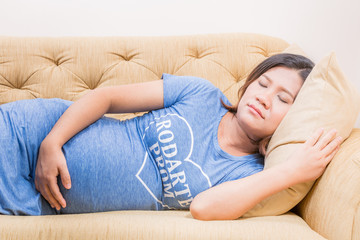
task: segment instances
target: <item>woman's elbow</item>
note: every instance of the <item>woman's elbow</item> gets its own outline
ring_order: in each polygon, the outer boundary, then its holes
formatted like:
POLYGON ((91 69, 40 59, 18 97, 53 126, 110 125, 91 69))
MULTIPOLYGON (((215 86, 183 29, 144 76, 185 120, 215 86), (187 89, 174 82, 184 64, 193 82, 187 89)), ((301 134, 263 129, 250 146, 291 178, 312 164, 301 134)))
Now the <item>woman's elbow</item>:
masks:
POLYGON ((200 201, 205 199, 197 198, 195 197, 190 206, 190 212, 194 219, 206 221, 215 220, 233 220, 237 219, 243 215, 245 213, 237 211, 226 204, 217 202, 215 201, 200 201))
POLYGON ((207 221, 208 220, 212 220, 209 215, 209 210, 208 212, 204 203, 203 205, 200 201, 196 201, 196 197, 192 202, 190 206, 190 212, 194 219, 207 221))
POLYGON ((219 206, 218 202, 214 201, 214 199, 203 197, 205 196, 199 196, 199 195, 195 197, 190 206, 190 212, 192 215, 194 219, 206 221, 215 220, 225 220, 223 214, 222 215, 222 210, 219 206))

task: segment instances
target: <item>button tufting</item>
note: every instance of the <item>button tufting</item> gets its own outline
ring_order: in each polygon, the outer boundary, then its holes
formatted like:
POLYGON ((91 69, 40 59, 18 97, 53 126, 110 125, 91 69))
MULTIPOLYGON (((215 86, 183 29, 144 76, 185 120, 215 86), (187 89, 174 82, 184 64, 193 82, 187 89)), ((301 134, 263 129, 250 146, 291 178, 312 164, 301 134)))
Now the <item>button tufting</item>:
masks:
POLYGON ((197 48, 194 52, 194 53, 193 57, 197 59, 201 58, 200 57, 200 54, 198 49, 197 48))
POLYGON ((64 57, 58 57, 60 58, 56 58, 54 59, 54 63, 58 66, 63 64, 71 59, 71 57, 66 58, 64 57))
POLYGON ((123 54, 112 52, 110 53, 112 54, 119 57, 125 61, 131 61, 134 57, 138 55, 138 53, 128 54, 127 53, 123 54))
POLYGON ((45 59, 53 63, 57 66, 58 66, 70 60, 71 59, 70 57, 66 58, 62 57, 55 58, 55 57, 53 58, 45 56, 39 55, 35 55, 37 56, 45 59))
POLYGON ((28 39, 3 38, 0 42, 1 49, 7 49, 0 53, 0 88, 6 89, 0 95, 0 103, 14 100, 15 92, 20 98, 47 97, 60 97, 66 99, 75 99, 81 96, 86 92, 99 87, 141 82, 161 78, 162 73, 197 76, 205 78, 221 89, 227 91, 229 99, 237 102, 237 89, 241 86, 249 72, 258 62, 288 46, 286 43, 270 43, 271 40, 249 39, 240 34, 230 38, 201 36, 185 38, 135 38, 105 38, 103 43, 98 38, 70 39, 40 39, 39 44, 34 44, 28 39), (14 48, 9 48, 9 43, 13 44, 14 48))
POLYGON ((215 53, 215 51, 211 48, 203 50, 200 50, 197 48, 193 49, 190 49, 190 54, 186 55, 192 57, 196 59, 200 59, 215 53))
POLYGON ((256 48, 255 52, 250 52, 253 53, 260 54, 264 56, 265 57, 269 57, 269 54, 267 50, 266 50, 262 47, 255 45, 251 45, 250 47, 256 48))

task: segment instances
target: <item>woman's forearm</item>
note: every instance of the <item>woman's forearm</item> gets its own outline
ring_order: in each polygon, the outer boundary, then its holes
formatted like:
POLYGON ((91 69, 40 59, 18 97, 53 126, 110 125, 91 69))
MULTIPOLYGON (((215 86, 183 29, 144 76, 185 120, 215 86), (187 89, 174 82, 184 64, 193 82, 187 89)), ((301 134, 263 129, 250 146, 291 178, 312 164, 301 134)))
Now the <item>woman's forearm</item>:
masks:
POLYGON ((53 127, 49 134, 48 134, 44 140, 45 143, 49 143, 54 146, 55 145, 61 147, 70 139, 79 132, 88 126, 93 123, 105 114, 109 110, 111 103, 110 99, 105 96, 101 91, 97 90, 91 90, 91 91, 75 102, 66 110, 53 127))
POLYGON ((287 188, 296 183, 288 170, 282 165, 278 165, 245 178, 223 183, 205 191, 196 196, 190 207, 191 212, 194 218, 202 220, 227 220, 236 219, 241 216, 256 205, 258 203, 270 196, 287 188))
POLYGON ((60 146, 64 145, 69 139, 107 113, 127 113, 147 111, 162 108, 163 106, 163 81, 160 80, 141 83, 99 88, 91 91, 70 106, 59 119, 44 141, 52 146, 56 144, 60 146))

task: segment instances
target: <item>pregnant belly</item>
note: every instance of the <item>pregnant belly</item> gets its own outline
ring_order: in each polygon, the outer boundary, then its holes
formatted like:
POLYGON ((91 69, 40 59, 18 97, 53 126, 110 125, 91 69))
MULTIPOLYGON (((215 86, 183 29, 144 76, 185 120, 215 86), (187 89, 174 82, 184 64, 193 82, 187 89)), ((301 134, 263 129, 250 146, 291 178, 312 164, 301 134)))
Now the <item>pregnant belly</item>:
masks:
MULTIPOLYGON (((60 183, 62 194, 67 202, 67 206, 61 213, 77 213, 107 211, 131 209, 152 209, 156 208, 153 199, 149 198, 142 199, 145 190, 137 179, 136 174, 141 167, 145 153, 139 138, 136 133, 128 134, 128 128, 117 120, 104 117, 88 127, 69 140, 63 147, 63 151, 66 159, 73 187, 69 190, 64 189, 60 183)), ((150 175, 156 176, 155 168, 148 169, 150 175)))

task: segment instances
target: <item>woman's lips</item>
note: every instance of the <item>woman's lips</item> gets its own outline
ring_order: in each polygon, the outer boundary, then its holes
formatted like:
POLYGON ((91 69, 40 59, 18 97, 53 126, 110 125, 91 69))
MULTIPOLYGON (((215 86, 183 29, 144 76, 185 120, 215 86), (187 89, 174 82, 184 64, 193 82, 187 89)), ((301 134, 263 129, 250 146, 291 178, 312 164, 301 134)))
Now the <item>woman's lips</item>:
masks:
POLYGON ((251 104, 247 105, 256 112, 257 112, 257 113, 260 117, 264 119, 264 117, 261 111, 253 105, 251 104))

